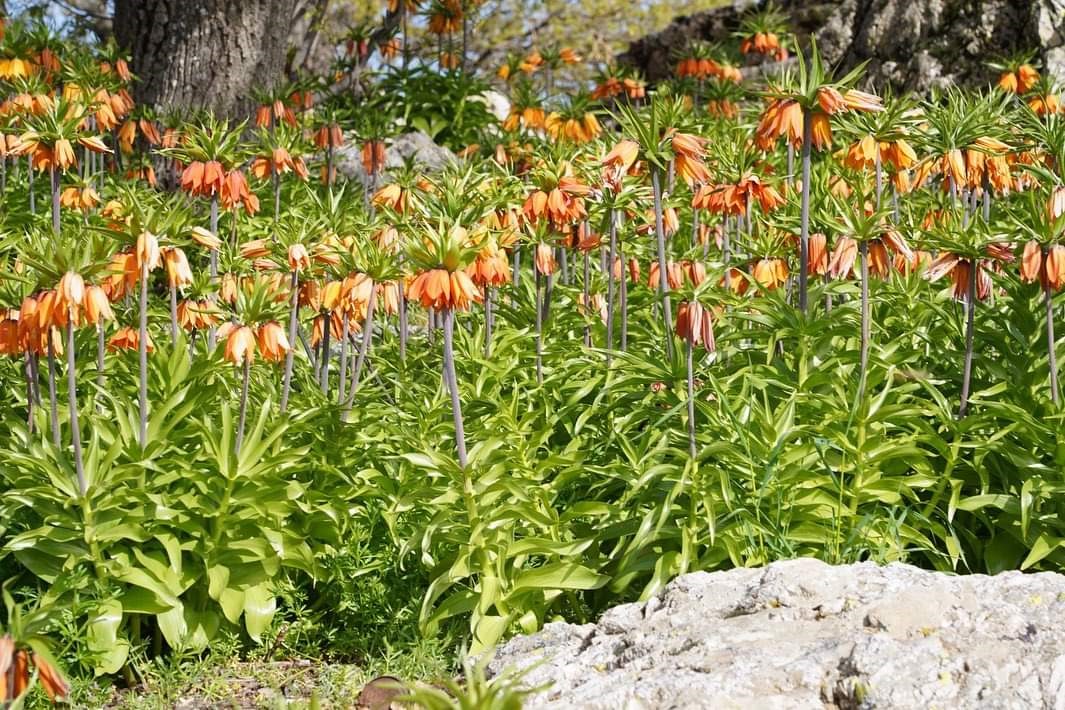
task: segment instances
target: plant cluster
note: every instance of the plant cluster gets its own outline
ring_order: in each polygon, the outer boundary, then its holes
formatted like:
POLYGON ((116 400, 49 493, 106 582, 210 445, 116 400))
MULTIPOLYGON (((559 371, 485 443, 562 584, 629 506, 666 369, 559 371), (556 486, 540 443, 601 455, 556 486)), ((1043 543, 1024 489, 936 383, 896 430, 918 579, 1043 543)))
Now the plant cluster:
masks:
MULTIPOLYGON (((314 88, 290 86, 262 93, 256 115, 239 124, 199 115, 163 120, 133 103, 124 61, 15 26, 1 45, 1 189, 0 382, 10 394, 0 406, 0 567, 19 603, 37 605, 29 624, 11 599, 0 664, 35 662, 46 692, 61 697, 67 688, 41 638, 49 632, 64 643, 59 658, 74 671, 139 680, 148 658, 185 657, 235 642, 266 654, 310 652, 362 658, 423 637, 467 640, 476 652, 556 618, 586 620, 610 604, 652 594, 677 574, 810 555, 831 561, 902 560, 940 570, 1060 569, 1065 561, 1065 439, 1057 360, 1065 265, 1065 122, 1054 86, 1028 63, 1005 62, 999 87, 980 92, 955 90, 925 98, 880 96, 857 88, 862 68, 837 78, 812 45, 794 66, 753 87, 720 75, 729 92, 707 94, 703 76, 646 91, 637 77, 607 70, 591 94, 567 90, 556 73, 580 58, 567 49, 541 49, 504 72, 513 101, 510 117, 487 132, 454 118, 439 133, 470 145, 455 165, 435 174, 385 167, 396 124, 355 118, 314 88), (344 180, 334 161, 355 129, 364 179, 344 180)), ((774 54, 794 45, 770 15, 743 25, 745 51, 774 54)), ((459 3, 434 3, 442 36, 462 30, 459 3)), ((500 707, 516 706, 516 690, 480 679, 477 691, 500 707)), ((395 102, 402 75, 385 75, 367 102, 395 102)), ((465 75, 447 66, 424 80, 459 92, 465 75)), ((699 48, 696 69, 716 50, 699 48)), ((426 690, 427 707, 446 702, 426 690)))

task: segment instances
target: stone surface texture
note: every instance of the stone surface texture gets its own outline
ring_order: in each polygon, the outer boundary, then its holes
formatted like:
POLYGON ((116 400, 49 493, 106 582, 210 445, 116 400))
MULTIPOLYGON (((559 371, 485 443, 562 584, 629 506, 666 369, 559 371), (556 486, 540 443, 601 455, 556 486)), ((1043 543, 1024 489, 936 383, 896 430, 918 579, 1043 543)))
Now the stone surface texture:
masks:
POLYGON ((831 566, 813 559, 777 562, 763 568, 691 574, 680 577, 647 602, 621 605, 605 613, 597 624, 550 623, 538 634, 515 638, 498 650, 490 668, 497 672, 508 665, 528 669, 525 681, 530 687, 551 684, 527 706, 546 709, 757 708, 765 709, 834 708, 1045 708, 1065 710, 1065 575, 1049 573, 952 576, 900 564, 831 566))
MULTIPOLYGON (((776 4, 790 16, 792 28, 803 38, 815 36, 826 59, 844 71, 864 61, 868 61, 867 81, 876 87, 890 86, 897 91, 925 91, 953 84, 984 86, 998 77, 985 64, 995 58, 1026 50, 1036 50, 1036 59, 1059 78, 1065 80, 1065 0, 800 0, 779 0, 776 4)), ((743 11, 760 3, 740 0, 708 12, 680 17, 662 31, 634 42, 618 61, 639 68, 652 83, 671 76, 675 63, 674 52, 692 39, 723 41, 738 28, 743 11)))
MULTIPOLYGON (((421 171, 430 173, 440 171, 457 161, 456 156, 448 149, 435 143, 426 133, 415 131, 397 136, 386 148, 384 171, 386 173, 402 168, 408 161, 412 161, 421 171)), ((361 142, 349 136, 343 146, 337 150, 335 157, 337 172, 351 179, 365 181, 366 177, 361 155, 361 142)))

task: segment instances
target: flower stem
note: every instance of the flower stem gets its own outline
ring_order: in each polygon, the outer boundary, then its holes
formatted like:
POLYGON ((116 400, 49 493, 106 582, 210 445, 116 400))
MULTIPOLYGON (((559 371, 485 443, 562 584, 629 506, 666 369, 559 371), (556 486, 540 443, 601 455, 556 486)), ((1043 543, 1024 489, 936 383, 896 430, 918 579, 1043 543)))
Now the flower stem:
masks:
POLYGON ((72 442, 79 493, 84 497, 87 492, 87 481, 85 477, 77 401, 74 326, 73 322, 75 313, 71 312, 67 330, 67 355, 68 403, 72 442))
POLYGON ((244 435, 246 418, 251 362, 249 358, 245 358, 243 366, 242 381, 238 427, 235 440, 235 453, 239 455, 241 448, 244 435))
POLYGON ((804 314, 807 310, 808 294, 808 283, 809 223, 810 216, 812 125, 812 111, 804 108, 803 115, 803 140, 801 152, 802 174, 800 217, 800 258, 799 281, 799 308, 804 314))
POLYGON ((292 270, 290 285, 291 291, 290 314, 288 334, 289 349, 286 355, 280 406, 280 413, 286 412, 290 393, 298 322, 298 271, 292 270))
POLYGON ((49 381, 50 420, 53 442, 57 449, 61 446, 58 416, 56 389, 56 376, 55 347, 53 339, 53 330, 49 325, 47 339, 47 350, 49 381))
POLYGON ((345 399, 347 372, 347 356, 350 326, 350 318, 349 313, 345 310, 342 321, 341 349, 339 357, 339 366, 338 403, 343 403, 345 399))
POLYGON ((360 385, 361 375, 370 346, 372 341, 376 300, 376 287, 371 292, 368 302, 362 330, 362 336, 357 360, 353 369, 351 387, 344 413, 343 420, 346 421, 354 402, 355 395, 360 385))
POLYGON ((860 258, 861 298, 860 368, 859 385, 859 391, 864 390, 867 372, 871 332, 871 320, 869 290, 869 248, 867 240, 862 240, 859 245, 860 258))
POLYGON ((60 206, 59 173, 53 164, 49 170, 50 179, 51 201, 51 212, 53 233, 57 236, 60 234, 60 206))
POLYGON ((328 394, 329 378, 329 368, 331 357, 330 344, 332 321, 332 313, 328 312, 322 316, 323 320, 323 329, 322 346, 320 358, 320 387, 323 395, 328 394))
POLYGON ((696 459, 697 452, 696 448, 694 412, 694 388, 693 365, 693 346, 691 338, 685 338, 686 348, 687 392, 687 423, 689 443, 689 453, 692 460, 696 459))
POLYGON ((657 256, 659 264, 659 292, 662 303, 662 315, 667 354, 670 361, 673 356, 673 331, 671 323, 671 310, 667 277, 667 267, 662 202, 661 169, 655 166, 652 170, 652 180, 657 246, 657 256))
POLYGON ((970 263, 967 299, 967 305, 964 364, 963 369, 963 379, 958 417, 962 418, 967 414, 971 379, 973 352, 974 320, 976 301, 978 263, 975 259, 970 263))
POLYGON ((138 343, 139 369, 139 442, 142 450, 146 447, 147 441, 147 313, 148 287, 148 266, 146 261, 141 265, 140 284, 138 343))
MULTIPOLYGON (((611 352, 613 348, 614 322, 614 303, 615 289, 614 266, 616 261, 617 241, 616 209, 612 208, 609 214, 609 253, 606 267, 608 296, 607 301, 607 317, 606 336, 607 340, 606 347, 606 363, 608 367, 611 363, 611 352)), ((624 278, 624 270, 621 277, 624 278)))
POLYGON ((536 369, 537 383, 541 385, 543 381, 542 370, 542 324, 543 318, 540 303, 540 296, 542 275, 536 269, 535 278, 535 301, 534 305, 536 312, 535 316, 536 338, 536 369))
POLYGON ((455 314, 453 309, 446 309, 444 313, 444 377, 450 393, 453 416, 458 457, 460 468, 465 469, 467 465, 467 455, 464 431, 464 426, 454 362, 453 335, 455 314))
MULTIPOLYGON (((210 208, 210 231, 213 236, 218 237, 219 203, 217 194, 216 195, 211 197, 210 208)), ((211 249, 210 254, 209 271, 211 283, 217 285, 218 277, 218 249, 211 249)), ((208 329, 207 347, 208 353, 213 353, 216 343, 216 327, 212 324, 208 329)), ((211 296, 212 302, 216 297, 213 293, 211 296)))
POLYGON ((1046 314, 1046 328, 1048 352, 1048 361, 1050 380, 1050 389, 1052 402, 1056 405, 1059 401, 1059 392, 1055 335, 1053 311, 1053 301, 1051 287, 1046 277, 1045 272, 1047 260, 1046 250, 1044 247, 1043 262, 1044 275, 1043 282, 1044 298, 1046 314))

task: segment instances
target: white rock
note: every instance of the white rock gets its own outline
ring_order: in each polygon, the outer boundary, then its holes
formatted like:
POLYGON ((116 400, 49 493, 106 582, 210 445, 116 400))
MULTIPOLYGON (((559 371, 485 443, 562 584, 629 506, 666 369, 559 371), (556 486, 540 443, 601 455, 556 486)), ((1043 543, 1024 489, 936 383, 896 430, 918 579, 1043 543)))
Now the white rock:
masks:
POLYGON ((834 567, 811 559, 777 562, 764 568, 690 574, 677 579, 649 602, 624 605, 608 611, 597 625, 548 624, 539 634, 512 639, 497 652, 491 667, 496 672, 509 665, 529 669, 525 682, 534 687, 549 681, 550 687, 526 706, 547 709, 686 708, 1044 708, 1065 709, 1065 575, 1005 573, 997 576, 951 576, 897 563, 883 567, 868 563, 834 567))

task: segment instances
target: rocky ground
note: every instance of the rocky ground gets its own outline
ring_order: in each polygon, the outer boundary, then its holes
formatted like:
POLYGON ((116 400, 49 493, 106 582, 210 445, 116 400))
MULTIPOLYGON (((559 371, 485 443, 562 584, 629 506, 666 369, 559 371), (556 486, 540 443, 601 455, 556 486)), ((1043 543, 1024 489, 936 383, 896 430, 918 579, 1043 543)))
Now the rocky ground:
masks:
POLYGON ((596 625, 549 624, 538 634, 513 639, 495 655, 494 670, 510 665, 529 669, 525 680, 530 686, 551 683, 528 707, 605 709, 676 708, 1065 708, 1065 575, 1006 573, 995 576, 949 576, 895 563, 884 567, 869 563, 835 567, 809 559, 780 562, 761 568, 685 575, 647 602, 622 605, 606 613, 596 625))

